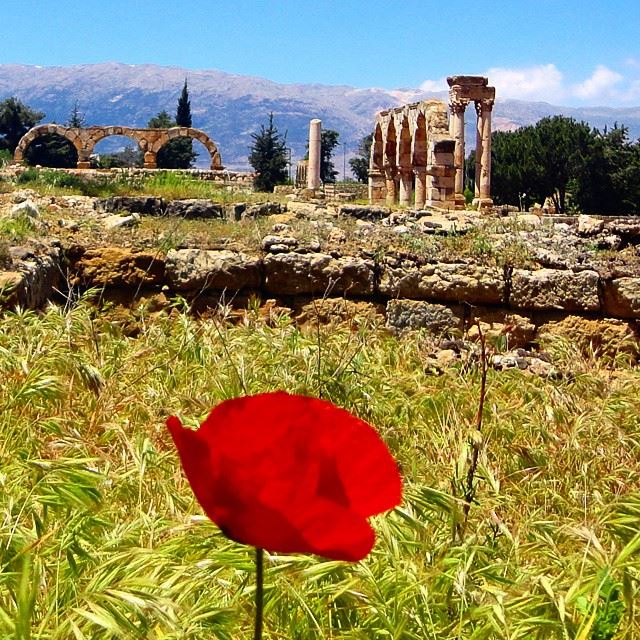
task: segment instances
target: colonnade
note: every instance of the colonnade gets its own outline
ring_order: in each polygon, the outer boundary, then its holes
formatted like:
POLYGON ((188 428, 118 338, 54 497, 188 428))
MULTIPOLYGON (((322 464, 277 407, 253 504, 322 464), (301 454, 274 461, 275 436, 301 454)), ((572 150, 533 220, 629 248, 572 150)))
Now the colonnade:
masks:
POLYGON ((488 78, 476 76, 453 76, 447 79, 450 87, 450 102, 448 107, 441 101, 429 100, 379 112, 376 116, 369 171, 369 198, 371 202, 383 202, 418 208, 429 206, 451 209, 464 209, 465 112, 468 105, 474 103, 477 115, 476 136, 476 178, 474 203, 481 209, 492 205, 490 184, 491 176, 491 115, 495 97, 495 89, 488 86, 488 78))

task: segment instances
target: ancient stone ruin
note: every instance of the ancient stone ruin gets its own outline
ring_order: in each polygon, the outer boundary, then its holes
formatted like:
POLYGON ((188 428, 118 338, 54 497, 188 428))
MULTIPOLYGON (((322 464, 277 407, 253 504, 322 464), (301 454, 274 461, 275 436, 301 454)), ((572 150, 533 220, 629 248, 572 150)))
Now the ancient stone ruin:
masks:
POLYGON ((96 144, 106 137, 117 135, 129 137, 137 142, 143 154, 144 160, 144 168, 153 169, 157 168, 157 153, 168 142, 173 139, 183 137, 194 139, 200 141, 208 151, 211 157, 211 170, 223 170, 220 154, 215 144, 208 135, 199 129, 188 127, 175 127, 162 129, 136 128, 117 126, 95 126, 83 128, 74 128, 53 124, 43 124, 35 127, 28 131, 20 140, 14 154, 15 163, 22 163, 25 158, 25 153, 30 144, 39 137, 52 134, 56 134, 68 140, 75 148, 78 154, 77 169, 90 169, 90 158, 96 144))
POLYGON ((447 79, 450 89, 450 107, 440 101, 429 100, 379 112, 376 116, 369 171, 369 199, 371 203, 399 204, 419 208, 429 206, 447 209, 464 209, 464 163, 465 151, 464 128, 464 113, 469 102, 474 101, 477 118, 475 204, 480 208, 490 207, 492 203, 490 192, 491 160, 491 115, 496 90, 488 85, 488 78, 478 76, 452 76, 447 79))

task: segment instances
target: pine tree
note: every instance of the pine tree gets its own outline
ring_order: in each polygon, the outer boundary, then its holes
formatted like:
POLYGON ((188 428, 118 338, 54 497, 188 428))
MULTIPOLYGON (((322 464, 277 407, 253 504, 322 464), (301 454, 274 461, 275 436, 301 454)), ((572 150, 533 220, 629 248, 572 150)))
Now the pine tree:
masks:
POLYGON ((251 134, 253 141, 249 158, 249 162, 256 172, 254 181, 255 190, 272 192, 275 185, 285 183, 287 179, 287 162, 286 133, 281 136, 273 123, 273 112, 269 116, 269 124, 266 129, 262 124, 260 133, 251 134))
POLYGON ((76 99, 68 121, 66 126, 73 128, 81 128, 85 126, 85 119, 84 115, 80 113, 79 108, 79 104, 76 99))
POLYGON ((27 131, 33 127, 44 117, 44 113, 30 109, 29 107, 13 96, 0 102, 0 149, 8 149, 12 154, 21 138, 27 131))

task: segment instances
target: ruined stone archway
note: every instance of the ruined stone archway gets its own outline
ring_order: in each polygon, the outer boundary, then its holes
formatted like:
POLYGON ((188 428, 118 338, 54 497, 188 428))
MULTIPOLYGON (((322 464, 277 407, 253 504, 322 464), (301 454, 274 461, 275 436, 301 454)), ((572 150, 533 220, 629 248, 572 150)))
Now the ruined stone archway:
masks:
POLYGON ((206 148, 210 155, 211 159, 211 169, 223 169, 219 152, 216 146, 210 138, 201 130, 189 127, 174 127, 167 130, 167 138, 163 140, 159 139, 152 145, 151 150, 156 156, 160 149, 166 145, 170 141, 181 137, 196 140, 202 144, 206 148))
POLYGON ((74 147, 78 155, 78 163, 81 158, 82 143, 79 137, 69 128, 55 124, 46 124, 44 125, 39 125, 29 130, 20 140, 14 153, 14 161, 18 163, 22 163, 26 161, 25 154, 29 146, 37 139, 44 136, 57 135, 69 141, 74 147))
POLYGON ((78 160, 77 165, 78 169, 89 168, 89 158, 96 144, 106 137, 117 135, 129 137, 137 143, 144 155, 144 168, 157 168, 157 151, 171 139, 179 137, 187 137, 195 139, 202 143, 211 155, 211 170, 223 170, 220 154, 213 140, 204 132, 198 129, 183 127, 175 127, 167 129, 145 129, 116 126, 99 126, 79 128, 66 127, 54 124, 45 124, 33 128, 24 135, 19 142, 14 153, 14 161, 21 164, 25 159, 24 153, 28 146, 40 136, 55 133, 70 141, 78 151, 78 160))

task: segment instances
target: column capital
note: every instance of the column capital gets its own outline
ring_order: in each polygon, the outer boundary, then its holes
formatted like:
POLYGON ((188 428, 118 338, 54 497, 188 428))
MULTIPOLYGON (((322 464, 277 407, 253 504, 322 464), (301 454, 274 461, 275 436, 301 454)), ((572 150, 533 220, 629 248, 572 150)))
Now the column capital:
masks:
POLYGON ((485 113, 492 111, 494 104, 495 100, 488 98, 483 98, 474 102, 476 111, 479 116, 485 113))
POLYGON ((464 114, 465 111, 470 101, 466 99, 461 99, 451 96, 449 105, 449 109, 452 114, 464 114))

